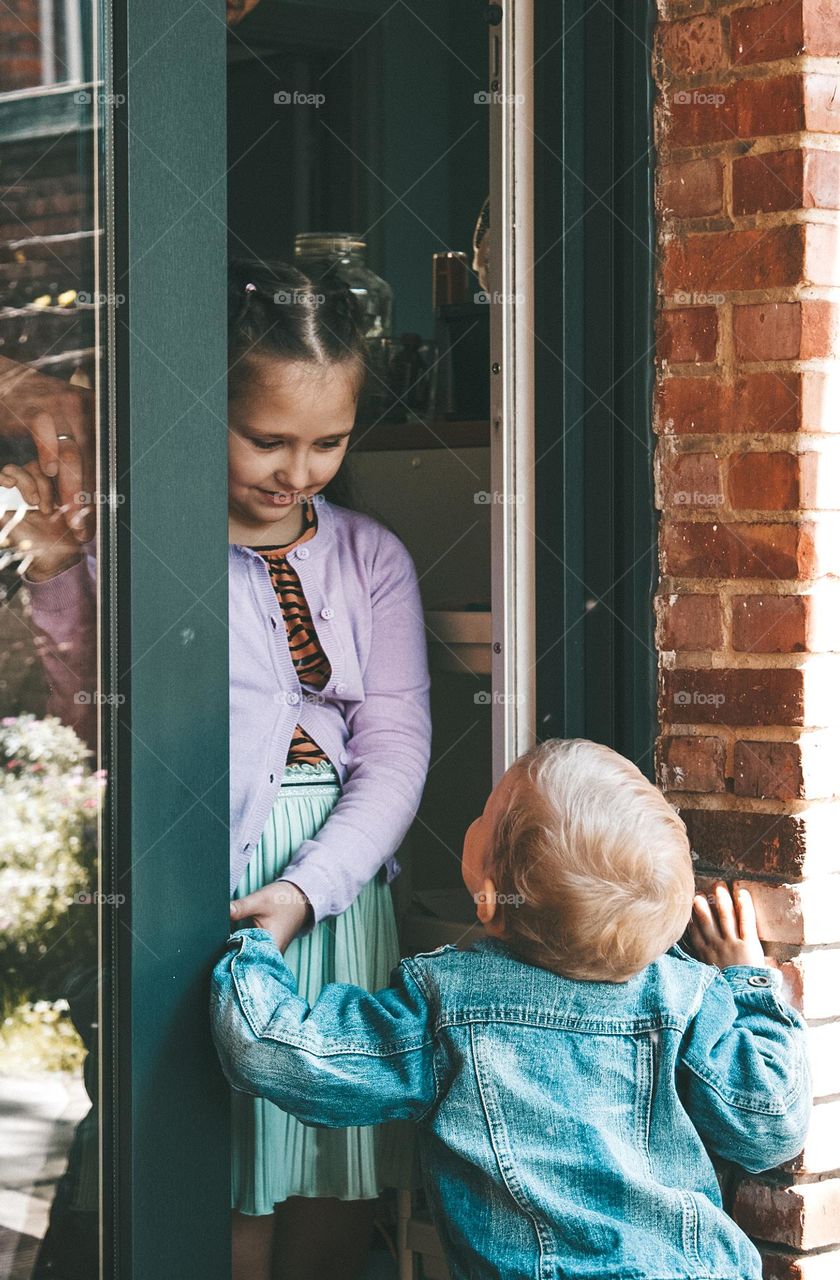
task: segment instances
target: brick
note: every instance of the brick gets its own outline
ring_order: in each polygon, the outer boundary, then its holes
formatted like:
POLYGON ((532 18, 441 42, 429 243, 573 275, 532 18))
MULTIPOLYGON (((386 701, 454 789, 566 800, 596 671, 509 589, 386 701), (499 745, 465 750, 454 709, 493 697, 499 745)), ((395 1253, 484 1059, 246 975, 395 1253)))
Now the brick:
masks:
POLYGON ((840 14, 835 0, 803 0, 803 24, 805 53, 817 56, 840 56, 840 14))
POLYGON ((718 331, 716 311, 714 307, 687 307, 663 310, 659 313, 657 345, 658 353, 661 358, 674 363, 713 362, 716 357, 718 331))
POLYGON ((733 214, 738 215, 784 211, 803 207, 804 171, 804 153, 800 150, 787 150, 779 152, 735 158, 732 165, 733 185, 733 214))
POLYGON ((783 371, 774 371, 766 373, 760 372, 740 376, 735 380, 732 398, 732 415, 726 425, 728 430, 747 433, 758 431, 763 433, 795 431, 799 428, 801 416, 801 396, 802 374, 783 371))
POLYGON ((808 432, 840 432, 840 368, 831 371, 811 370, 804 371, 801 376, 801 430, 808 432))
POLYGON ((836 1280, 840 1272, 840 1250, 832 1250, 805 1257, 798 1257, 761 1247, 763 1266, 763 1280, 836 1280))
POLYGON ((680 669, 663 670, 662 678, 661 718, 665 724, 774 725, 799 725, 803 723, 806 679, 802 668, 744 669, 680 669))
POLYGON ((727 412, 730 397, 729 388, 717 377, 670 377, 659 382, 655 408, 655 428, 662 433, 684 434, 703 433, 722 433, 734 417, 727 412))
POLYGON ((735 743, 733 773, 735 795, 754 798, 786 800, 804 798, 805 792, 805 782, 801 742, 788 742, 739 740, 735 743))
POLYGON ((715 510, 722 506, 724 499, 719 460, 715 455, 706 453, 675 453, 660 446, 656 455, 657 505, 661 508, 673 507, 706 510, 715 510))
POLYGON ((821 358, 832 357, 840 345, 840 307, 827 301, 807 299, 800 301, 736 305, 733 309, 735 347, 738 358, 745 362, 821 358))
POLYGON ((807 131, 835 133, 840 131, 840 101, 838 101, 836 76, 811 73, 803 77, 804 127, 807 131))
POLYGON ((752 1178, 746 1178, 740 1184, 736 1192, 732 1215, 745 1232, 763 1240, 805 1250, 822 1247, 840 1242, 840 1178, 792 1187, 771 1186, 752 1178))
POLYGON ((686 523, 664 520, 660 529, 661 560, 663 573, 678 576, 708 578, 774 578, 793 579, 813 576, 816 565, 813 542, 804 529, 792 523, 763 525, 747 522, 729 525, 718 523, 686 523))
POLYGON ((712 16, 702 16, 682 21, 660 24, 657 32, 656 53, 657 77, 663 83, 668 83, 673 79, 715 70, 726 65, 727 60, 720 18, 712 16))
POLYGON ((800 505, 800 488, 799 484, 800 462, 797 454, 778 452, 770 453, 751 451, 730 455, 727 461, 726 474, 726 490, 729 502, 734 509, 761 510, 796 510, 800 505))
POLYGON ((657 181, 657 206, 661 212, 683 218, 697 218, 710 216, 721 211, 723 207, 723 163, 715 158, 702 158, 679 163, 662 165, 658 170, 657 181))
POLYGON ((699 594, 659 596, 655 602, 657 621, 657 645, 660 650, 698 651, 719 649, 723 642, 723 628, 720 598, 715 595, 699 594))
MULTIPOLYGON (((813 1097, 830 1099, 840 1093, 840 1020, 834 1020, 808 1027, 808 1049, 811 1068, 813 1097)), ((829 1243, 840 1243, 839 1237, 829 1243)))
MULTIPOLYGON (((802 280, 806 259, 806 243, 809 232, 818 230, 800 223, 788 226, 737 231, 727 230, 711 233, 690 233, 682 238, 673 237, 666 242, 661 276, 663 292, 670 294, 677 290, 701 292, 697 302, 702 304, 708 300, 705 295, 731 291, 793 286, 802 280)), ((815 247, 811 260, 811 271, 819 275, 829 272, 815 247)))
POLYGON ((795 878, 802 875, 806 855, 804 823, 799 817, 785 814, 764 814, 725 809, 688 809, 680 806, 680 815, 685 823, 693 851, 698 857, 701 865, 717 868, 726 873, 762 873, 795 878))
POLYGON ((687 792, 704 793, 725 791, 725 767, 726 751, 724 739, 713 736, 663 736, 657 742, 657 777, 660 788, 667 792, 687 792))
POLYGON ((840 207, 840 153, 811 148, 803 148, 734 158, 732 164, 733 186, 733 214, 738 215, 816 208, 833 209, 840 207))
MULTIPOLYGON (((736 103, 735 112, 735 132, 738 138, 764 137, 797 132, 807 127, 808 95, 803 75, 768 76, 764 79, 752 79, 739 82, 735 88, 736 103)), ((814 109, 818 112, 824 109, 823 100, 824 86, 814 85, 810 94, 818 100, 814 109)))
POLYGON ((744 879, 736 879, 732 886, 735 891, 742 887, 747 888, 752 895, 756 910, 759 936, 765 942, 796 946, 834 944, 840 943, 840 876, 829 875, 810 879, 798 884, 774 884, 744 879))
POLYGON ((802 283, 807 284, 833 286, 840 284, 840 268, 837 263, 840 258, 840 230, 837 226, 826 223, 804 223, 805 245, 803 276, 802 283))
POLYGON ((803 23, 802 0, 778 0, 778 2, 736 10, 730 14, 731 50, 733 65, 746 65, 796 56, 805 49, 803 23))
POLYGON ((763 874, 792 880, 805 876, 833 875, 840 872, 840 848, 836 839, 837 822, 840 817, 840 804, 814 805, 795 814, 765 813, 726 808, 680 809, 694 849, 703 865, 716 868, 722 873, 763 874))
MULTIPOLYGON (((790 985, 792 1002, 810 1020, 840 1018, 840 948, 828 948, 804 953, 781 965, 783 974, 790 985)), ((822 1164, 821 1168, 840 1168, 840 1102, 836 1102, 834 1111, 826 1107, 821 1108, 826 1119, 833 1118, 839 1138, 832 1154, 833 1163, 822 1164)), ((816 1170, 817 1154, 811 1153, 808 1160, 809 1166, 816 1170)), ((815 1131, 812 1138, 812 1147, 816 1144, 819 1134, 815 1131)))
MULTIPOLYGON (((675 376, 662 379, 658 384, 655 405, 655 429, 662 434, 684 434, 785 433, 799 430, 804 409, 804 375, 798 371, 775 370, 742 374, 732 383, 724 382, 720 376, 685 377, 675 376)), ((830 389, 821 381, 815 382, 808 392, 808 405, 814 430, 838 429, 840 422, 840 378, 835 378, 830 389), (825 399, 829 392, 832 406, 837 408, 836 416, 825 409, 825 399)))
POLYGON ((709 143, 727 140, 737 135, 736 119, 737 105, 734 89, 720 86, 705 86, 701 89, 668 89, 660 98, 660 118, 662 125, 662 142, 665 147, 700 146, 709 143))
POLYGON ((802 184, 802 209, 815 208, 835 209, 840 207, 840 153, 807 148, 803 153, 804 161, 802 184))

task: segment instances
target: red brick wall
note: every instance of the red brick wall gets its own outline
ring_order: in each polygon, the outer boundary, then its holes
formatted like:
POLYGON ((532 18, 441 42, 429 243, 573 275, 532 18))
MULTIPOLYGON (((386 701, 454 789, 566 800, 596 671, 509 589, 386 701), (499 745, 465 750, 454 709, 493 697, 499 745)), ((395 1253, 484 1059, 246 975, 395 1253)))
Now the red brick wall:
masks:
POLYGON ((41 78, 41 60, 39 40, 39 17, 38 0, 10 0, 10 3, 0 4, 0 93, 39 85, 41 78))
POLYGON ((655 50, 659 309, 655 406, 657 507, 661 510, 659 595, 656 602, 660 672, 659 780, 689 826, 699 874, 746 882, 755 893, 764 943, 785 964, 790 996, 809 1020, 817 1107, 804 1153, 791 1167, 736 1181, 731 1211, 763 1250, 767 1280, 838 1280, 840 1276, 840 0, 660 0, 655 50))

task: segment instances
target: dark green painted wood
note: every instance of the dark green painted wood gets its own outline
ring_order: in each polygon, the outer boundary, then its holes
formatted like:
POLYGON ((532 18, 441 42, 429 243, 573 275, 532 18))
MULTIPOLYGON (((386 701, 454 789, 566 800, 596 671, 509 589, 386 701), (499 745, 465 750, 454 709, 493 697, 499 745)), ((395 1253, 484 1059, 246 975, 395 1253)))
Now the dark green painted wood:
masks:
POLYGON ((113 447, 120 505, 113 548, 118 690, 125 698, 116 721, 116 882, 128 898, 117 929, 119 1115, 117 1200, 119 1280, 171 1276, 184 1280, 222 1280, 229 1275, 229 1168, 227 1095, 209 1039, 208 972, 228 933, 228 728, 225 127, 225 8, 222 0, 181 7, 158 0, 117 0, 114 13, 114 91, 127 97, 115 113, 115 288, 127 301, 116 308, 116 429, 113 447))
POLYGON ((561 5, 535 0, 535 256, 537 524, 537 700, 539 736, 587 736, 607 743, 633 758, 650 775, 655 683, 652 604, 654 537, 651 424, 653 235, 652 226, 649 53, 652 6, 567 0, 561 5))

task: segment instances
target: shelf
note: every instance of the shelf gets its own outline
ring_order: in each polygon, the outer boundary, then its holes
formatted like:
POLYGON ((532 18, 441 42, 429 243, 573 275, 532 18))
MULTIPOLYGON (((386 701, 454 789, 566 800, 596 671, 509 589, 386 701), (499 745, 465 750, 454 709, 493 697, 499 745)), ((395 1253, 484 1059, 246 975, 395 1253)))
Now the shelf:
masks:
POLYGON ((456 421, 438 420, 430 424, 418 422, 394 423, 380 422, 370 426, 360 425, 356 427, 356 437, 350 446, 350 452, 359 452, 389 450, 410 450, 441 448, 455 449, 471 447, 490 447, 490 421, 456 421))

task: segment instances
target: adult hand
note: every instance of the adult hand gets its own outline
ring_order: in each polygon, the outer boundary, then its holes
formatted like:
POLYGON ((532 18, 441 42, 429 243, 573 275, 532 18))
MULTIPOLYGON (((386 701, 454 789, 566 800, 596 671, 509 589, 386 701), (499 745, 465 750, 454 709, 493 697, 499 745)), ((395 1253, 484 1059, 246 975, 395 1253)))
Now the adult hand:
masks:
POLYGON ((252 919, 254 927, 265 929, 271 933, 279 950, 283 952, 302 929, 312 921, 312 909, 309 901, 299 888, 291 882, 283 880, 271 883, 244 897, 231 901, 230 908, 231 921, 240 928, 247 919, 252 919))
POLYGON ((726 884, 718 883, 709 897, 699 894, 694 897, 692 917, 688 931, 692 951, 699 960, 722 969, 734 965, 747 965, 767 967, 779 967, 765 955, 758 934, 754 904, 748 890, 742 888, 734 901, 726 884))
POLYGON ((9 464, 0 469, 0 486, 7 489, 17 488, 30 508, 20 520, 2 518, 0 525, 6 531, 5 538, 25 557, 30 558, 23 571, 31 581, 41 581, 55 576, 81 559, 82 553, 78 540, 70 524, 73 513, 57 505, 54 496, 54 482, 44 475, 37 460, 21 465, 9 464))
POLYGON ((92 539, 95 529, 93 489, 95 483, 94 428, 94 393, 89 389, 43 373, 19 362, 0 356, 0 436, 13 439, 31 437, 36 449, 41 472, 48 478, 55 478, 59 504, 67 508, 71 517, 78 513, 79 524, 71 524, 71 532, 78 544, 92 539))

